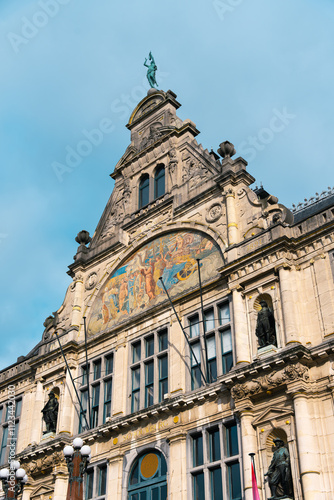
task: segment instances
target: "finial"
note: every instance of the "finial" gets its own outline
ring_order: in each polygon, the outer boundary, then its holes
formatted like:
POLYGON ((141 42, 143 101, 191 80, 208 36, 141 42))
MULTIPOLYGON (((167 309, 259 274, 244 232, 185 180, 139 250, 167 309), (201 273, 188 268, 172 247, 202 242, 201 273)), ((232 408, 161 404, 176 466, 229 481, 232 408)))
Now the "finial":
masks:
POLYGON ((225 158, 229 158, 236 154, 236 151, 233 144, 231 142, 227 141, 221 143, 219 148, 217 151, 220 156, 225 159, 225 158))
POLYGON ((75 239, 76 242, 80 245, 86 245, 91 242, 91 238, 88 231, 84 230, 80 231, 75 239))

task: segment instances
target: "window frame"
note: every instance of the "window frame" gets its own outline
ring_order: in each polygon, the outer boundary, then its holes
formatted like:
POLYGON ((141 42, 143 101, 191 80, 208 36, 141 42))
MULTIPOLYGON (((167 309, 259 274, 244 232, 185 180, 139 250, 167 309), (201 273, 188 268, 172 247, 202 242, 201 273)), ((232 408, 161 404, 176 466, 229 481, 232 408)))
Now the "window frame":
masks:
POLYGON ((84 500, 106 500, 108 497, 108 463, 105 461, 99 462, 93 464, 89 464, 85 473, 84 480, 84 500), (105 481, 105 493, 100 494, 100 484, 101 472, 104 468, 106 472, 105 481), (92 473, 93 480, 92 489, 92 496, 88 497, 87 479, 88 473, 92 473))
POLYGON ((134 413, 164 401, 164 395, 168 393, 169 363, 169 327, 165 325, 154 330, 150 330, 139 338, 138 337, 129 343, 129 413, 134 413), (154 342, 154 347, 153 352, 147 352, 147 341, 152 339, 153 336, 154 342), (167 357, 167 374, 161 375, 161 364, 167 357), (140 344, 140 360, 134 357, 134 349, 138 350, 140 344), (147 375, 153 362, 153 378, 148 379, 147 375), (167 341, 161 342, 162 335, 167 334, 167 341), (167 392, 161 393, 162 389, 167 383, 167 392), (139 382, 138 384, 135 378, 135 371, 139 374, 138 378, 139 382), (148 391, 154 391, 151 397, 148 391))
POLYGON ((166 191, 166 169, 164 164, 160 162, 157 166, 154 173, 154 199, 160 198, 161 196, 165 195, 166 191), (159 193, 159 186, 160 188, 159 182, 163 177, 163 193, 159 193))
POLYGON ((187 438, 188 442, 187 446, 188 452, 188 482, 192 500, 196 500, 196 487, 199 483, 197 478, 202 475, 203 479, 202 488, 199 493, 204 492, 204 496, 200 496, 200 500, 217 500, 213 495, 214 484, 213 479, 213 474, 218 468, 221 471, 220 476, 221 480, 220 489, 222 496, 218 493, 219 499, 224 497, 224 500, 242 500, 243 487, 242 466, 242 457, 240 427, 237 421, 232 418, 228 418, 221 421, 216 421, 204 427, 190 431, 187 438), (232 495, 230 479, 232 467, 238 463, 239 473, 239 478, 238 485, 240 488, 240 496, 233 497, 232 495), (227 442, 228 444, 228 429, 232 428, 236 428, 236 435, 238 447, 237 453, 229 456, 227 442), (219 458, 212 460, 211 437, 215 431, 219 432, 219 458), (195 442, 200 436, 202 440, 202 445, 201 454, 203 459, 201 463, 196 464, 194 454, 195 442))
MULTIPOLYGON (((113 382, 114 372, 114 352, 113 350, 96 357, 88 361, 89 371, 89 389, 90 403, 88 400, 88 390, 86 370, 86 362, 80 366, 80 375, 81 385, 79 391, 81 402, 88 421, 89 419, 89 409, 88 405, 90 404, 91 416, 91 428, 96 428, 105 423, 107 418, 112 417, 112 407, 114 386, 113 382), (110 399, 106 400, 106 387, 111 381, 111 390, 110 399), (109 405, 110 411, 110 415, 106 414, 107 402, 109 405), (92 397, 99 391, 97 401, 92 397), (108 366, 110 370, 110 362, 111 364, 111 372, 106 370, 108 366), (85 404, 85 395, 87 395, 87 404, 85 404), (95 368, 99 365, 99 369, 95 368), (95 377, 99 374, 99 378, 95 377)), ((86 431, 86 423, 80 406, 79 412, 78 435, 86 431)))
POLYGON ((149 174, 147 173, 143 173, 140 178, 139 180, 138 189, 138 209, 141 209, 149 204, 150 202, 151 179, 149 174), (145 189, 145 198, 147 195, 147 202, 148 203, 143 203, 146 199, 142 199, 144 198, 143 193, 145 189), (147 184, 144 185, 144 184, 147 180, 147 184))
POLYGON ((15 443, 15 450, 16 450, 19 428, 20 419, 22 411, 23 398, 21 394, 15 397, 15 407, 14 418, 11 418, 9 411, 9 407, 14 405, 10 404, 12 399, 0 403, 0 466, 2 466, 8 462, 9 450, 10 452, 9 443, 13 440, 15 443), (14 436, 10 435, 10 430, 14 430, 14 436), (18 403, 20 403, 19 408, 20 410, 18 415, 17 412, 18 403), (14 423, 14 429, 12 428, 14 423))
POLYGON ((203 376, 199 372, 198 365, 202 370, 206 378, 209 373, 209 378, 208 383, 215 383, 219 377, 226 375, 232 368, 235 362, 234 347, 233 343, 234 339, 233 332, 232 309, 232 302, 230 298, 224 298, 209 304, 203 308, 204 318, 202 318, 202 311, 199 309, 187 314, 185 322, 186 324, 185 329, 191 346, 196 348, 197 352, 199 347, 199 357, 195 353, 198 363, 196 365, 192 350, 188 347, 190 363, 190 376, 187 383, 189 391, 199 390, 204 384, 203 376), (229 309, 228 321, 225 321, 220 312, 225 307, 229 309), (224 345, 223 341, 224 335, 228 335, 228 340, 227 345, 231 346, 230 350, 224 352, 224 345), (215 352, 215 356, 210 356, 210 352, 215 352), (207 323, 212 328, 206 329, 207 323), (205 368, 208 360, 208 370, 205 368), (213 367, 213 377, 210 368, 213 367), (205 313, 210 313, 210 316, 205 313), (208 359, 205 358, 208 354, 208 359))

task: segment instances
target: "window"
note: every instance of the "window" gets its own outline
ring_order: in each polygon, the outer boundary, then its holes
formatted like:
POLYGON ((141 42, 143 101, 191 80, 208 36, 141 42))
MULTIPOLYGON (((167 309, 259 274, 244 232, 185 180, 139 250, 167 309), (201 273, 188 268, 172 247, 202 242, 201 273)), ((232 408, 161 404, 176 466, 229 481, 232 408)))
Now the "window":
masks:
POLYGON ((232 340, 230 318, 230 307, 228 302, 215 304, 208 308, 204 309, 204 316, 202 321, 202 314, 199 312, 188 317, 188 323, 186 329, 192 349, 190 353, 191 375, 191 389, 196 390, 204 384, 203 375, 206 377, 209 383, 216 381, 218 376, 228 373, 232 369, 233 363, 232 340))
POLYGON ((149 203, 149 187, 150 181, 149 176, 148 174, 144 174, 141 178, 139 185, 139 208, 143 207, 149 203))
POLYGON ((232 421, 225 424, 220 423, 204 430, 190 435, 190 469, 193 500, 242 500, 240 469, 240 461, 238 435, 238 430, 236 422, 232 421))
MULTIPOLYGON (((91 419, 91 427, 93 428, 105 423, 107 418, 111 416, 112 404, 112 396, 113 354, 110 354, 94 360, 89 364, 89 383, 91 419)), ((80 387, 82 409, 80 413, 79 428, 79 433, 84 432, 87 428, 86 419, 89 420, 88 401, 88 377, 86 365, 81 367, 81 389, 80 387)))
POLYGON ((165 194, 165 169, 164 165, 158 165, 158 166, 155 173, 154 184, 154 199, 158 198, 164 194, 165 194))
POLYGON ((135 412, 139 410, 153 405, 164 400, 164 396, 168 393, 168 332, 167 328, 163 328, 143 337, 130 345, 130 353, 131 364, 130 368, 131 374, 130 378, 131 382, 131 412, 135 412))
POLYGON ((159 451, 152 450, 137 459, 131 469, 128 487, 128 500, 167 500, 167 467, 166 460, 159 451))
POLYGON ((105 500, 107 492, 107 464, 99 464, 95 466, 88 468, 85 477, 85 500, 89 500, 93 499, 100 500, 105 500))
POLYGON ((16 449, 17 436, 18 436, 19 421, 21 412, 22 402, 21 397, 16 399, 11 399, 6 403, 0 405, 0 465, 4 464, 8 461, 8 457, 11 444, 14 444, 16 449))

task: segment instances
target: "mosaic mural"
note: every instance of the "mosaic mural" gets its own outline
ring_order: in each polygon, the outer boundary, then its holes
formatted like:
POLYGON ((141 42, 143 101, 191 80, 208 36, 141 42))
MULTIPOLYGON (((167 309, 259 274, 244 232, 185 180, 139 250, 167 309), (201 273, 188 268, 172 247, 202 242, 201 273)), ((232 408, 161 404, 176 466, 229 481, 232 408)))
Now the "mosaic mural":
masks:
POLYGON ((217 275, 217 269, 223 265, 223 260, 217 246, 209 239, 198 233, 192 232, 173 232, 158 238, 143 246, 124 263, 121 267, 116 270, 100 290, 92 308, 92 312, 88 327, 88 333, 91 335, 104 330, 163 301, 167 298, 159 278, 161 277, 171 297, 177 296, 194 287, 198 287, 198 276, 196 259, 200 259, 201 271, 201 277, 203 282, 217 275))

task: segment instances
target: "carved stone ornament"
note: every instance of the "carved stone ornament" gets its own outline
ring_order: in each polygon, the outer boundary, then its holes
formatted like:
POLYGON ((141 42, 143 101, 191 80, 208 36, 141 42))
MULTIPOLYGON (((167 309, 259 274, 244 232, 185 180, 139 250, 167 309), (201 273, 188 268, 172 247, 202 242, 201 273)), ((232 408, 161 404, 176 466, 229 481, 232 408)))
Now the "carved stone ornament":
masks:
POLYGON ((85 284, 85 286, 86 290, 90 290, 93 289, 97 282, 98 277, 96 272, 91 272, 86 279, 85 284))
POLYGON ((222 207, 220 203, 214 203, 208 208, 206 216, 206 220, 208 223, 212 223, 217 221, 218 220, 219 220, 222 215, 223 209, 222 211, 222 207))
POLYGON ((28 475, 35 476, 39 474, 44 474, 46 470, 54 467, 55 466, 64 465, 66 464, 64 456, 62 451, 58 451, 60 452, 55 452, 50 455, 44 456, 35 460, 26 459, 22 465, 23 465, 28 475))
POLYGON ((101 235, 101 239, 104 239, 110 237, 115 233, 115 229, 116 225, 120 222, 121 217, 116 214, 117 213, 111 213, 105 224, 101 235))
POLYGON ((199 162, 196 161, 192 158, 183 159, 182 180, 184 182, 189 181, 189 188, 193 189, 197 187, 202 183, 206 181, 210 177, 211 173, 207 167, 199 162))
POLYGON ((292 365, 288 365, 281 370, 273 372, 267 375, 259 377, 258 378, 243 384, 236 384, 231 390, 231 395, 236 401, 274 388, 294 380, 300 379, 307 380, 309 379, 308 368, 299 363, 292 365))

